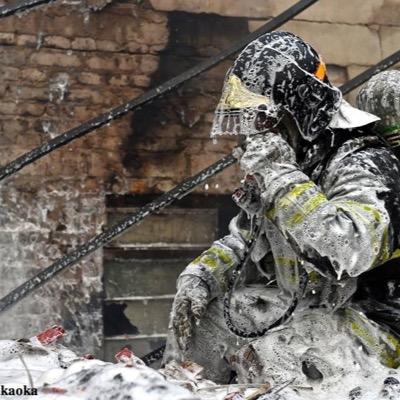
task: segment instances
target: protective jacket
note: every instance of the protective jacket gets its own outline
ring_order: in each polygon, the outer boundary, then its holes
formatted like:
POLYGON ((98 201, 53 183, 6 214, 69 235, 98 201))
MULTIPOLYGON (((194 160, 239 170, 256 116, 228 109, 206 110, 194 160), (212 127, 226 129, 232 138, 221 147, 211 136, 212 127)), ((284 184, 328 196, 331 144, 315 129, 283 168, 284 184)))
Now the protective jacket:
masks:
POLYGON ((190 338, 189 346, 180 346, 183 356, 208 367, 215 375, 226 381, 225 364, 232 367, 239 353, 247 346, 259 347, 258 354, 270 368, 270 374, 259 373, 260 380, 265 381, 270 376, 284 382, 285 370, 293 371, 299 385, 305 377, 302 363, 311 364, 326 377, 331 376, 333 369, 327 367, 344 357, 331 357, 325 350, 329 335, 339 337, 350 368, 366 365, 356 360, 359 355, 374 354, 388 367, 398 367, 400 363, 400 340, 387 324, 395 314, 400 328, 400 313, 393 298, 389 314, 387 296, 379 296, 377 292, 396 294, 396 285, 392 281, 377 285, 376 279, 380 280, 379 271, 386 271, 385 266, 399 256, 400 204, 400 164, 387 142, 374 133, 374 124, 379 118, 372 114, 351 107, 342 97, 341 92, 330 83, 324 62, 317 52, 300 38, 288 32, 271 32, 250 43, 240 54, 227 74, 211 131, 213 137, 225 134, 240 134, 246 136, 246 148, 239 161, 247 177, 252 175, 256 185, 246 179, 234 196, 243 210, 230 222, 230 234, 217 241, 185 269, 179 281, 172 313, 172 328, 169 344, 179 337, 190 338), (232 308, 241 326, 263 332, 263 321, 268 326, 293 305, 293 299, 300 299, 292 319, 284 322, 284 334, 271 330, 261 339, 243 344, 237 342, 237 337, 224 307, 223 295, 231 283, 230 277, 239 265, 243 265, 245 278, 232 308), (304 271, 308 277, 306 292, 302 294, 304 271), (286 365, 282 359, 282 354, 293 361, 286 365))
POLYGON ((299 285, 299 264, 304 267, 310 279, 305 296, 299 304, 298 309, 320 308, 341 313, 345 316, 346 328, 371 354, 377 354, 386 366, 395 367, 400 366, 400 343, 396 335, 387 328, 379 325, 367 318, 353 298, 359 276, 375 268, 381 268, 388 261, 399 255, 400 201, 400 163, 386 143, 371 132, 371 125, 352 129, 329 129, 324 136, 324 144, 330 138, 330 145, 323 150, 323 157, 316 155, 315 149, 318 145, 311 147, 297 170, 281 170, 274 179, 274 185, 280 189, 274 191, 269 188, 268 193, 259 193, 263 200, 268 196, 270 207, 261 211, 252 217, 243 210, 230 222, 230 234, 217 241, 185 269, 182 275, 195 275, 207 282, 213 297, 219 296, 226 288, 230 272, 237 264, 242 262, 247 250, 247 244, 259 225, 261 230, 251 255, 252 262, 246 267, 248 283, 265 281, 265 275, 270 283, 276 280, 280 301, 287 305, 299 285))

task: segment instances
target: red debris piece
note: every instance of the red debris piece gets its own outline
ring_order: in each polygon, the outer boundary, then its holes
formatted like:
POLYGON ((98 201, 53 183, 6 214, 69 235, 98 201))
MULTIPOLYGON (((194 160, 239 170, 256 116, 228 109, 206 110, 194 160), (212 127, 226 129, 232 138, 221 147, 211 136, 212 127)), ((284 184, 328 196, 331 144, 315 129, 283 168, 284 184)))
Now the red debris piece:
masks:
POLYGON ((192 374, 194 378, 201 378, 203 374, 204 368, 198 364, 195 363, 191 361, 184 361, 181 363, 181 367, 192 374))
POLYGON ((91 360, 96 358, 95 357, 95 356, 91 354, 86 354, 82 357, 85 359, 91 360))
POLYGON ((244 398, 240 392, 238 391, 234 391, 236 392, 232 392, 226 395, 223 400, 244 400, 244 398))
POLYGON ((36 336, 36 337, 42 345, 47 345, 57 341, 57 339, 66 335, 66 332, 64 328, 56 325, 42 332, 36 336))
POLYGON ((130 366, 132 366, 134 362, 134 354, 131 349, 127 348, 129 347, 125 347, 115 354, 115 357, 118 362, 124 363, 130 366))
POLYGON ((44 387, 43 389, 42 387, 42 392, 47 393, 51 393, 64 394, 68 391, 66 389, 57 387, 44 387))

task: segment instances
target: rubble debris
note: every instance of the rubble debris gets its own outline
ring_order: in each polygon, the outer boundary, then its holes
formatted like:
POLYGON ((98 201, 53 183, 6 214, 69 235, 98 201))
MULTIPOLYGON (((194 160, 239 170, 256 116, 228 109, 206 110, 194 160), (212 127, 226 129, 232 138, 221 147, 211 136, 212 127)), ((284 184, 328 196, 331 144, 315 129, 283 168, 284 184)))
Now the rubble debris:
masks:
POLYGON ((124 364, 128 367, 134 367, 143 366, 145 365, 143 361, 139 358, 135 356, 131 349, 127 346, 116 353, 115 358, 118 362, 124 364))
MULTIPOLYGON (((382 366, 377 359, 363 357, 365 362, 363 370, 357 373, 346 364, 346 358, 341 358, 343 374, 340 380, 334 379, 320 381, 308 378, 307 384, 297 382, 294 378, 279 382, 267 381, 251 382, 242 382, 239 373, 239 383, 223 385, 219 385, 205 378, 205 371, 203 367, 193 362, 187 361, 180 363, 172 361, 159 371, 149 368, 134 353, 130 347, 124 347, 115 354, 116 363, 106 362, 96 359, 91 355, 80 356, 60 344, 67 333, 61 326, 54 326, 28 339, 10 340, 0 340, 0 380, 5 389, 20 390, 24 388, 37 390, 40 400, 107 400, 111 398, 118 400, 128 398, 132 400, 300 400, 384 400, 400 400, 400 379, 396 370, 391 370, 382 366)), ((267 368, 259 354, 260 348, 257 342, 254 347, 247 345, 243 346, 243 354, 239 356, 236 362, 240 362, 244 354, 249 369, 256 361, 258 374, 267 368)), ((24 396, 8 397, 29 400, 31 396, 24 396)), ((335 338, 331 338, 332 342, 338 343, 335 338)), ((264 348, 264 354, 271 346, 264 348)))
POLYGON ((234 391, 225 396, 223 400, 244 400, 244 398, 241 391, 234 391))
MULTIPOLYGON (((54 326, 29 339, 9 340, 0 340, 0 381, 4 388, 12 393, 31 387, 38 391, 38 395, 41 400, 79 400, 106 400, 112 399, 151 400, 200 400, 194 394, 182 387, 169 382, 158 372, 149 368, 128 348, 124 348, 116 354, 116 364, 101 361, 87 355, 81 357, 63 346, 60 342, 66 334, 65 330, 59 326, 54 326), (28 369, 31 379, 27 376, 28 369)), ((30 399, 30 396, 11 396, 6 397, 12 399, 30 399)))
POLYGON ((36 337, 42 345, 46 345, 58 341, 56 340, 66 335, 66 333, 64 329, 60 326, 55 325, 51 328, 44 331, 37 335, 36 337))

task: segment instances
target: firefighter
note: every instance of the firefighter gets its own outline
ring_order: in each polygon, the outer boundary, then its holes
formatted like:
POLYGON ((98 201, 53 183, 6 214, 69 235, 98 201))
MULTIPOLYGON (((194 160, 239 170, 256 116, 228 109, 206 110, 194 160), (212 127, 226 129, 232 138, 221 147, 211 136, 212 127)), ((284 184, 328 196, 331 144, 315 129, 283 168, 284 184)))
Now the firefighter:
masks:
POLYGON ((170 330, 164 362, 173 359, 189 359, 203 365, 209 378, 219 382, 228 382, 242 349, 254 349, 251 332, 257 332, 277 321, 292 305, 297 296, 296 312, 281 326, 264 335, 270 346, 262 356, 276 374, 267 377, 278 382, 294 374, 300 384, 305 379, 322 379, 331 373, 329 356, 321 344, 331 336, 344 334, 347 339, 343 354, 355 356, 356 352, 375 355, 385 366, 394 367, 400 365, 400 344, 396 335, 368 318, 352 301, 359 276, 382 265, 396 255, 399 240, 400 192, 399 162, 386 142, 373 132, 373 127, 378 117, 350 106, 343 98, 341 92, 329 82, 324 62, 314 49, 294 34, 277 31, 264 35, 252 42, 243 50, 227 73, 220 102, 216 109, 211 136, 234 134, 244 137, 244 149, 239 162, 245 176, 244 183, 232 196, 242 210, 230 223, 230 234, 213 243, 211 247, 189 264, 179 277, 171 315, 170 330), (300 341, 302 350, 291 349, 289 363, 283 363, 280 355, 272 356, 271 348, 287 348, 300 341), (241 265, 240 283, 226 305, 226 293, 232 281, 232 272, 241 265), (303 273, 307 278, 307 286, 299 297, 303 273), (319 343, 313 358, 309 356, 312 343, 319 343), (227 322, 227 306, 231 311, 227 322), (287 329, 283 335, 278 332, 283 328, 287 329))
POLYGON ((379 73, 369 80, 367 84, 361 89, 357 97, 357 105, 360 109, 378 116, 381 119, 375 124, 374 128, 376 132, 384 137, 395 152, 398 152, 400 145, 400 71, 396 70, 392 70, 379 73))

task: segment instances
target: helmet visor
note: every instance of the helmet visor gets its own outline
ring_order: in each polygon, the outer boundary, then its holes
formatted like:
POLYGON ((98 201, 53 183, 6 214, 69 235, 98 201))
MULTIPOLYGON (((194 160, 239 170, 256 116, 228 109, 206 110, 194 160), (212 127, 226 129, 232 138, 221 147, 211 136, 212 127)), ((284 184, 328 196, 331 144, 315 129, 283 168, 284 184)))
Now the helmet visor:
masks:
POLYGON ((241 134, 246 136, 263 132, 276 125, 278 121, 278 108, 269 97, 251 92, 245 86, 237 76, 228 72, 220 101, 215 111, 214 119, 211 131, 211 137, 228 134, 233 135, 241 134))

